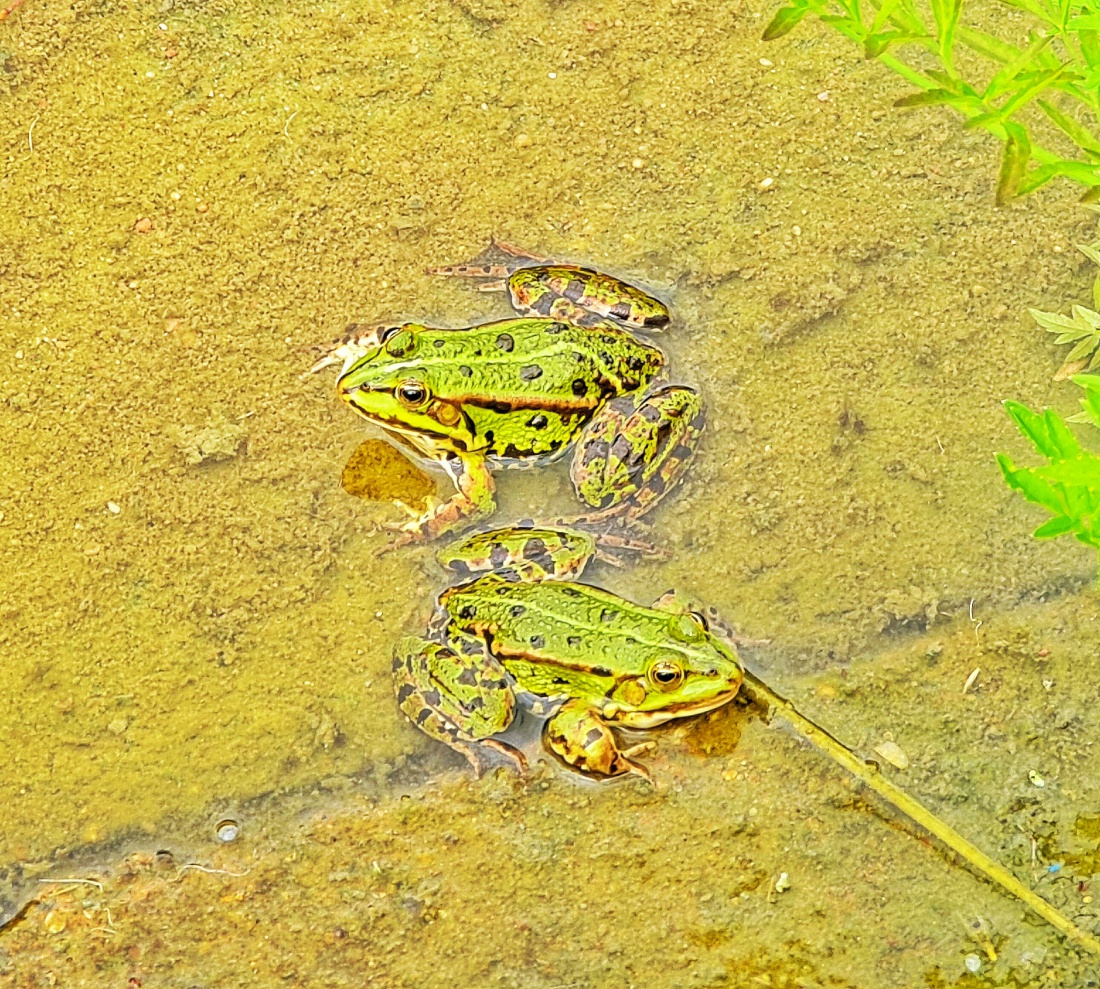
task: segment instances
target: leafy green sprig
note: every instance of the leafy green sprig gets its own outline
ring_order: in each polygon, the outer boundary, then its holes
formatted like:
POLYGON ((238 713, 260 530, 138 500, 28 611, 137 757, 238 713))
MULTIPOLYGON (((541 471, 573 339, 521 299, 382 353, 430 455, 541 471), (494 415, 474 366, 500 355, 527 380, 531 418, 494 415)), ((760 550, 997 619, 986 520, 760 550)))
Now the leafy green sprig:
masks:
POLYGON ((763 34, 765 41, 783 36, 811 12, 863 47, 866 58, 876 58, 918 89, 895 102, 897 106, 948 105, 966 117, 966 127, 985 129, 1005 144, 997 185, 998 203, 1029 193, 1060 175, 1086 187, 1085 201, 1100 200, 1100 140, 1095 129, 1100 117, 1100 15, 1092 8, 1099 0, 1001 0, 1007 5, 1031 14, 1036 23, 1029 29, 1027 46, 1022 48, 962 23, 963 0, 929 0, 930 19, 913 0, 794 0, 777 12, 763 34), (1033 142, 1025 124, 1017 117, 1025 108, 1035 106, 1082 151, 1083 159, 1065 158, 1033 142), (991 62, 989 80, 982 85, 964 79, 955 67, 955 53, 959 44, 991 62), (922 70, 895 54, 908 44, 932 55, 940 67, 922 70), (1092 126, 1080 122, 1082 114, 1092 121, 1092 126))
MULTIPOLYGON (((1080 541, 1100 552, 1100 456, 1082 449, 1065 420, 1051 408, 1038 413, 1017 402, 1007 401, 1004 406, 1020 431, 1049 463, 1040 467, 1017 467, 1006 454, 997 454, 997 460, 1008 485, 1023 494, 1026 499, 1047 509, 1053 516, 1033 532, 1034 537, 1043 539, 1071 533, 1080 541)), ((1072 380, 1086 391, 1081 403, 1084 412, 1078 417, 1100 428, 1100 375, 1075 375, 1072 380)))

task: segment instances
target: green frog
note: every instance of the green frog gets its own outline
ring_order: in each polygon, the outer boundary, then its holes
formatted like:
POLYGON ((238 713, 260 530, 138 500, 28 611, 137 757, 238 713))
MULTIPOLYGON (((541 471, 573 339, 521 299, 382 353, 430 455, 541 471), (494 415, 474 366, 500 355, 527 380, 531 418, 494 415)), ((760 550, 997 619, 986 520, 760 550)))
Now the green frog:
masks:
POLYGON ((635 336, 633 330, 658 330, 669 322, 669 310, 656 298, 609 275, 572 265, 546 263, 509 245, 492 245, 504 261, 428 269, 435 273, 473 277, 506 276, 482 287, 507 289, 517 317, 460 329, 433 328, 417 323, 371 328, 362 334, 354 323, 345 345, 314 368, 346 358, 337 386, 340 396, 359 414, 382 427, 397 445, 411 455, 441 464, 453 481, 457 493, 402 526, 401 543, 457 532, 495 511, 493 469, 547 465, 574 447, 571 476, 578 495, 591 511, 582 520, 593 523, 616 515, 632 520, 652 508, 673 485, 693 453, 704 424, 703 404, 695 389, 672 385, 653 386, 666 362, 661 350, 635 336))
POLYGON ((511 724, 519 704, 537 716, 548 716, 543 735, 544 745, 571 768, 600 779, 632 773, 651 780, 649 771, 631 757, 649 744, 620 748, 611 726, 641 730, 717 708, 735 697, 743 676, 735 651, 709 627, 707 619, 670 594, 647 608, 577 580, 595 551, 595 536, 560 526, 507 528, 462 539, 439 554, 441 562, 464 581, 442 592, 427 638, 405 636, 395 647, 393 673, 400 708, 421 730, 464 755, 479 775, 483 750, 495 750, 525 772, 526 759, 518 749, 495 737, 511 724))

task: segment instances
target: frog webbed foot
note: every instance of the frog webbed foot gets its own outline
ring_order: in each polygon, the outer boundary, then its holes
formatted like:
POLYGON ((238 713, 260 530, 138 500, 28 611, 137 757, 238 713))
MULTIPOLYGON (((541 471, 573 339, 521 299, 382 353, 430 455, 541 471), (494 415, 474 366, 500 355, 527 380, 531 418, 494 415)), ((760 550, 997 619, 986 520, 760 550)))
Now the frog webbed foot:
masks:
POLYGON ((631 773, 641 776, 652 783, 652 776, 644 765, 632 761, 630 755, 653 746, 650 742, 624 750, 619 748, 613 732, 592 707, 580 701, 567 701, 545 725, 544 736, 547 748, 569 765, 586 774, 609 778, 631 773))
POLYGON ((478 255, 465 262, 455 265, 432 266, 426 269, 426 273, 445 276, 496 280, 478 286, 480 291, 503 291, 506 287, 506 280, 513 272, 522 267, 547 262, 547 258, 534 254, 523 249, 491 237, 489 245, 478 255))

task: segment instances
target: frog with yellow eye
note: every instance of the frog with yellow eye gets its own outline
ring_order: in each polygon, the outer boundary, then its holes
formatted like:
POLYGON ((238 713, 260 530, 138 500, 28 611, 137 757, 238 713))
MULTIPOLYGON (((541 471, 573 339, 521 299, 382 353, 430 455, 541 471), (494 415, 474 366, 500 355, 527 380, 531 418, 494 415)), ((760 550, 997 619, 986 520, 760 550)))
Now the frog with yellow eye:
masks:
POLYGON ((595 538, 586 533, 555 526, 503 529, 466 538, 440 552, 440 559, 455 575, 470 578, 442 592, 428 638, 405 636, 395 648, 393 670, 399 704, 406 716, 424 732, 462 753, 480 774, 483 750, 493 749, 525 770, 524 754, 496 736, 510 726, 519 704, 538 716, 547 716, 543 744, 565 763, 592 777, 607 778, 633 773, 650 779, 648 769, 631 758, 642 746, 620 748, 612 727, 642 729, 712 710, 732 700, 741 684, 742 670, 730 646, 708 628, 706 620, 667 596, 651 607, 638 606, 614 594, 575 580, 595 551, 595 538))
POLYGON ((507 245, 493 244, 502 261, 429 269, 439 274, 501 278, 485 287, 507 289, 518 317, 460 329, 439 329, 413 323, 374 329, 351 340, 315 367, 347 358, 336 387, 341 398, 412 456, 441 464, 455 483, 456 494, 402 526, 399 544, 459 531, 495 511, 493 471, 498 468, 542 466, 574 449, 571 473, 576 493, 590 510, 584 521, 595 522, 611 517, 636 518, 651 508, 674 484, 695 448, 704 424, 702 400, 692 388, 674 385, 653 386, 666 362, 662 352, 633 332, 661 330, 671 318, 663 303, 637 288, 602 273, 572 265, 546 263, 507 245))

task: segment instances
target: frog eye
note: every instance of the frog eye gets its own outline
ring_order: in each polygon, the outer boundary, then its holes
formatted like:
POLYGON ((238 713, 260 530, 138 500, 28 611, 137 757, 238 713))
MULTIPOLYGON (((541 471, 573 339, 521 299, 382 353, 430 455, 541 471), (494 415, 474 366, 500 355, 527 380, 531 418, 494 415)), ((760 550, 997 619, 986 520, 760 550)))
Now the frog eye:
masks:
POLYGON ((413 409, 421 407, 429 399, 429 391, 426 385, 417 379, 406 379, 398 384, 395 389, 395 396, 399 402, 408 408, 413 409))
POLYGON ((682 669, 678 664, 668 661, 660 661, 651 667, 648 674, 651 681, 657 689, 666 692, 674 690, 683 682, 684 675, 682 669))

